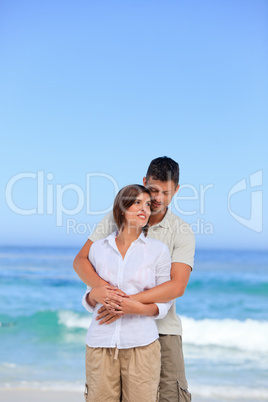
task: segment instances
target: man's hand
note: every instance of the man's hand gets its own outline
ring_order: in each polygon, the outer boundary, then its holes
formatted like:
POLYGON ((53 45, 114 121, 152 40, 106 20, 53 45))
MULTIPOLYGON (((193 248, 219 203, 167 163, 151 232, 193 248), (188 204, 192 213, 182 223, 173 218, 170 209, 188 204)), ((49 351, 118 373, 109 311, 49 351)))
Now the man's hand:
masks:
POLYGON ((107 307, 102 306, 98 311, 98 315, 96 318, 97 321, 101 321, 99 323, 99 325, 106 324, 110 324, 115 321, 120 317, 123 315, 119 314, 121 315, 116 314, 112 314, 105 308, 107 307))

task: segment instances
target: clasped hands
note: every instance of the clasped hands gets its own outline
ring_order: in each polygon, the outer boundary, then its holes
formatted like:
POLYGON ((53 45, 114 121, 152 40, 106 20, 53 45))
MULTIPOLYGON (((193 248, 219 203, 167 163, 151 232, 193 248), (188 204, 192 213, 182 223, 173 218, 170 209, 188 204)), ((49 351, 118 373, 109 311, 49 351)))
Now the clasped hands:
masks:
POLYGON ((93 288, 88 295, 88 303, 94 306, 98 303, 103 305, 98 311, 98 315, 95 319, 99 321, 99 324, 109 324, 113 322, 120 317, 127 314, 142 314, 143 304, 134 299, 132 294, 131 297, 121 290, 113 286, 109 285, 106 285, 94 288, 93 288))

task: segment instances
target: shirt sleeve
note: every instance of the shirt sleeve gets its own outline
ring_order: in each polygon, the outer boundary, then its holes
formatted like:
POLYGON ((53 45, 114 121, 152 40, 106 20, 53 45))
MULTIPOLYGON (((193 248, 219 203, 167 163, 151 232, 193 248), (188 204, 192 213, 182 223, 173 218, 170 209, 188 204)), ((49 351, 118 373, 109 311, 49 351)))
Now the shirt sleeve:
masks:
MULTIPOLYGON (((156 270, 156 285, 159 285, 170 280, 171 260, 170 252, 169 251, 167 246, 163 243, 163 250, 158 260, 156 270)), ((164 303, 155 303, 157 306, 159 311, 158 315, 157 315, 152 318, 157 319, 163 319, 167 314, 173 302, 172 299, 171 301, 164 303)))
POLYGON ((83 306, 88 312, 93 313, 94 311, 94 307, 91 306, 87 303, 86 298, 87 294, 90 293, 90 292, 92 288, 91 289, 88 285, 87 288, 87 289, 82 299, 82 304, 83 306))
POLYGON ((177 228, 177 232, 175 238, 174 245, 171 258, 172 263, 177 262, 186 264, 193 268, 194 263, 195 245, 195 238, 190 226, 184 222, 184 224, 177 228))
POLYGON ((95 229, 90 235, 88 238, 90 240, 94 243, 95 241, 106 238, 108 236, 118 229, 117 228, 117 227, 113 217, 113 213, 112 211, 107 214, 104 217, 97 225, 95 229))

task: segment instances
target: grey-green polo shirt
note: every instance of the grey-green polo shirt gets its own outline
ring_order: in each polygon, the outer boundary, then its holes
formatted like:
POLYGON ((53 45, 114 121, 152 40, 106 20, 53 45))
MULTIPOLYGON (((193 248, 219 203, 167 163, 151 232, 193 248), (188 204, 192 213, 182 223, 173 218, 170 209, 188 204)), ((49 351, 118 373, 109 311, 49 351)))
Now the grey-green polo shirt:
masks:
MULTIPOLYGON (((148 231, 148 237, 150 237, 161 241, 168 246, 171 256, 172 263, 177 262, 186 264, 193 268, 195 247, 195 241, 194 234, 192 233, 190 225, 185 222, 178 216, 173 213, 168 208, 167 212, 162 221, 157 224, 150 227, 148 231)), ((182 335, 182 327, 180 318, 176 313, 175 299, 166 317, 160 320, 156 320, 159 334, 182 335)), ((93 242, 106 237, 115 231, 117 228, 113 218, 112 210, 99 222, 94 231, 88 238, 93 242)))

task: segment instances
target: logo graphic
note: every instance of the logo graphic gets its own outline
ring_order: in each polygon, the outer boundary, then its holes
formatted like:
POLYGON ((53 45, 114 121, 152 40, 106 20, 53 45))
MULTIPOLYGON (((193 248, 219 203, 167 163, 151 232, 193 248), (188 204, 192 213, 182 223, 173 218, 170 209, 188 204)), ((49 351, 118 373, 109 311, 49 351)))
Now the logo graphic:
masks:
POLYGON ((241 180, 232 187, 228 194, 228 209, 232 217, 238 222, 244 226, 256 232, 261 232, 263 227, 262 225, 263 217, 262 215, 263 211, 263 192, 261 189, 257 190, 251 190, 255 188, 262 186, 263 182, 262 175, 262 170, 260 170, 250 175, 249 179, 250 185, 250 218, 248 219, 239 215, 232 210, 230 203, 231 198, 236 194, 241 192, 247 190, 247 183, 245 178, 241 180))

